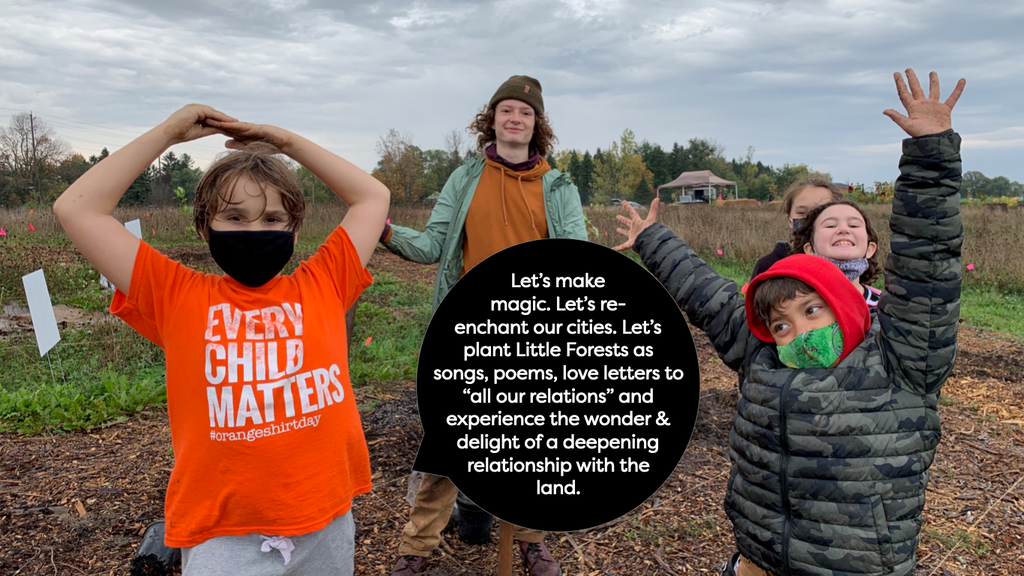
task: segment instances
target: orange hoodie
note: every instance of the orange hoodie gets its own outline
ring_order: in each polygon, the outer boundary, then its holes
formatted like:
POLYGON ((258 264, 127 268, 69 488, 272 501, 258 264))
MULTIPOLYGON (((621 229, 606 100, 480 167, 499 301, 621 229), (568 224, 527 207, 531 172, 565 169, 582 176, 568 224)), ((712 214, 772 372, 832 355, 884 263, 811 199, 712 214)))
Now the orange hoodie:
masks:
POLYGON ((543 157, 534 168, 520 172, 513 171, 500 163, 487 158, 466 218, 462 276, 480 262, 496 252, 520 243, 548 237, 542 178, 551 168, 543 157))

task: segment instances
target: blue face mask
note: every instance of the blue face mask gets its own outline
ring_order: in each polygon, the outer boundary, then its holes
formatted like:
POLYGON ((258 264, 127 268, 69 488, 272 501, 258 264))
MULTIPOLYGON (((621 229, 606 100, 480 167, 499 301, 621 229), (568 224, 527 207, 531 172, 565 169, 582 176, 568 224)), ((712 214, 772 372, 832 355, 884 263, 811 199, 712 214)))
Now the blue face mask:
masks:
POLYGON ((792 231, 797 231, 803 224, 803 219, 799 219, 795 218, 793 219, 792 220, 792 231))

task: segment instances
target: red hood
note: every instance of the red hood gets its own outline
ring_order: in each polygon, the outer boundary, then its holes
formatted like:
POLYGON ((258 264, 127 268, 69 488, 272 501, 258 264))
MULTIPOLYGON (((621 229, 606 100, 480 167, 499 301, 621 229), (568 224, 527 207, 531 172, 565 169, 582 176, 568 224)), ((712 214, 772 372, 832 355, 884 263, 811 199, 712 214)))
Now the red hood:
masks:
POLYGON ((824 258, 815 255, 797 254, 780 260, 766 271, 754 278, 749 284, 745 299, 747 323, 752 333, 761 340, 767 342, 774 342, 768 327, 757 315, 753 305, 755 292, 766 279, 783 276, 799 279, 815 289, 830 307, 836 317, 844 338, 844 349, 840 357, 840 361, 862 342, 871 324, 870 314, 864 297, 835 265, 824 258))

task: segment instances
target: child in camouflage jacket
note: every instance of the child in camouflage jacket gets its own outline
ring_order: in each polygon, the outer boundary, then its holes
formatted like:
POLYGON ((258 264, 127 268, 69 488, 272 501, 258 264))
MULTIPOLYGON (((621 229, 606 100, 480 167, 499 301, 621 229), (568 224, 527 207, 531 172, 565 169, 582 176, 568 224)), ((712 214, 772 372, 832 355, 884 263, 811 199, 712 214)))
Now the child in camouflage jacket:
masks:
POLYGON ((960 250, 963 238, 958 195, 961 174, 960 137, 951 130, 950 112, 963 89, 963 79, 946 102, 938 101, 938 78, 932 72, 930 96, 926 98, 912 70, 907 71, 910 91, 897 72, 895 84, 909 116, 888 109, 885 113, 906 131, 891 221, 891 251, 886 264, 886 285, 874 320, 844 293, 854 289, 841 273, 818 266, 816 256, 800 256, 793 262, 782 261, 753 281, 745 303, 732 281, 719 275, 668 229, 656 223, 656 200, 645 222, 629 208, 627 241, 616 249, 633 248, 684 309, 691 323, 706 332, 724 362, 744 377, 730 440, 731 471, 725 502, 741 558, 724 573, 827 576, 913 574, 930 465, 940 438, 937 394, 950 373, 955 359, 961 273, 960 250), (802 279, 807 288, 773 290, 776 296, 758 311, 757 292, 779 277, 802 279), (809 336, 825 325, 822 314, 835 322, 824 347, 809 336), (830 343, 836 347, 832 356, 816 354, 830 343))

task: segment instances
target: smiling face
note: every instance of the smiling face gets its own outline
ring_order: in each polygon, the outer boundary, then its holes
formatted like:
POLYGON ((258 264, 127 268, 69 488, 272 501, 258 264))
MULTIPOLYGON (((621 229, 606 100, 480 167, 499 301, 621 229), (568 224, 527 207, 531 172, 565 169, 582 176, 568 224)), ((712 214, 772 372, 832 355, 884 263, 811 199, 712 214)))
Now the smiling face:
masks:
POLYGON ((290 231, 290 216, 284 205, 281 192, 277 187, 268 184, 261 187, 247 175, 239 175, 230 185, 229 192, 221 196, 218 211, 210 222, 210 228, 220 232, 247 231, 290 231))
POLYGON ((814 233, 810 243, 805 243, 803 249, 806 254, 815 254, 841 261, 845 261, 872 257, 877 249, 876 243, 870 241, 863 216, 855 207, 845 204, 838 204, 824 209, 814 223, 814 233))
POLYGON ((796 194, 789 212, 787 215, 788 223, 792 229, 794 219, 803 219, 807 213, 816 207, 832 201, 833 197, 832 193, 828 188, 817 186, 809 186, 796 194))
POLYGON ((516 147, 528 146, 533 138, 536 119, 535 110, 528 104, 519 100, 507 99, 500 102, 495 106, 493 127, 495 132, 497 142, 503 146, 516 147))
POLYGON ((769 331, 778 346, 784 346, 794 340, 797 335, 813 330, 827 326, 837 321, 835 314, 821 296, 813 291, 808 293, 798 294, 793 298, 788 299, 775 305, 771 312, 768 323, 769 331))

